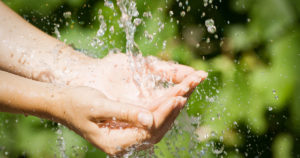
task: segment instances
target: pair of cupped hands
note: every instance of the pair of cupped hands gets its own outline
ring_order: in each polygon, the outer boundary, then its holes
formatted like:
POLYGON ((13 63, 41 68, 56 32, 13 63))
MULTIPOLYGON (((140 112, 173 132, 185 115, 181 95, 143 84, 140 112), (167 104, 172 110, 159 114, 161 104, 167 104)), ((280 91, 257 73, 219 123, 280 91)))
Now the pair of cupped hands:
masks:
POLYGON ((50 82, 58 82, 66 84, 68 88, 64 90, 67 102, 62 103, 60 111, 63 116, 62 123, 86 139, 91 143, 105 152, 111 155, 124 154, 129 148, 134 147, 138 149, 145 149, 158 142, 170 128, 173 122, 187 101, 187 98, 194 88, 207 77, 207 73, 203 71, 196 71, 192 68, 187 66, 159 60, 153 57, 143 58, 147 61, 152 61, 145 65, 145 72, 159 76, 163 79, 174 83, 174 85, 163 88, 147 88, 147 95, 142 94, 134 78, 134 73, 126 55, 121 53, 112 53, 101 59, 88 58, 90 59, 81 62, 82 64, 74 66, 72 69, 64 68, 64 77, 56 77, 50 82))

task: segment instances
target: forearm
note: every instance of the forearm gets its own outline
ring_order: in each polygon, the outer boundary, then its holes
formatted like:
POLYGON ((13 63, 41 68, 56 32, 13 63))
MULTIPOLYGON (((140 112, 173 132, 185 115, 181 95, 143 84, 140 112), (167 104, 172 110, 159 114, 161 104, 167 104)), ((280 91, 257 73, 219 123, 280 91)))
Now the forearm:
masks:
POLYGON ((75 67, 90 58, 75 51, 70 47, 62 42, 37 29, 7 7, 0 1, 0 69, 29 78, 41 81, 52 82, 66 82, 61 80, 63 75, 69 71, 68 67, 75 67))
POLYGON ((15 75, 2 71, 0 71, 0 112, 6 112, 23 114, 28 115, 34 115, 39 117, 57 121, 61 120, 61 113, 59 105, 62 105, 63 98, 62 91, 64 87, 60 87, 47 83, 35 81, 28 79, 15 75))

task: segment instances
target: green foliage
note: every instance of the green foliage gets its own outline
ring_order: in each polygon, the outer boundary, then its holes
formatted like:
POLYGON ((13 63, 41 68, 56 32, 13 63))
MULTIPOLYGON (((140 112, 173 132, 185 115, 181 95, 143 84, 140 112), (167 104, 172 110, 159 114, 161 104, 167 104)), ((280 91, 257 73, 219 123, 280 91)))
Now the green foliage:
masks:
MULTIPOLYGON (((206 157, 299 157, 300 118, 298 113, 300 109, 300 82, 299 78, 300 38, 300 0, 231 0, 222 2, 213 1, 214 6, 203 7, 203 1, 187 1, 191 9, 183 18, 180 14, 183 9, 179 7, 179 2, 172 0, 165 1, 153 0, 136 0, 140 16, 145 23, 137 27, 135 38, 137 44, 144 55, 153 55, 168 60, 172 60, 209 72, 209 78, 198 86, 190 97, 187 107, 176 121, 175 126, 160 143, 156 145, 154 151, 158 157, 192 157, 196 155, 206 157), (208 34, 204 25, 204 21, 209 18, 215 19, 218 37, 208 34), (145 31, 154 35, 152 41, 145 37, 145 31), (152 18, 144 17, 142 13, 151 11, 152 18), (160 22, 164 23, 164 29, 159 32, 160 22), (168 11, 173 11, 174 15, 170 16, 168 11), (165 49, 162 43, 166 43, 165 49), (217 152, 222 149, 221 153, 217 152)), ((30 22, 49 34, 54 35, 54 28, 59 24, 60 39, 86 54, 97 57, 104 57, 111 49, 116 48, 125 51, 125 34, 119 26, 120 11, 113 0, 117 15, 101 1, 67 0, 63 1, 53 0, 32 0, 28 1, 18 0, 4 0, 4 2, 30 22), (106 32, 100 39, 104 42, 103 46, 93 47, 91 44, 95 38, 99 27, 98 12, 101 8, 108 29, 113 25, 115 33, 106 32), (72 13, 70 17, 64 17, 63 14, 68 11, 72 13)), ((61 127, 63 135, 57 134, 58 124, 48 121, 40 120, 34 117, 26 117, 9 114, 0 114, 0 157, 48 157, 61 156, 57 139, 62 136, 65 141, 66 154, 70 157, 105 157, 105 154, 88 143, 73 132, 61 127)), ((185 5, 186 1, 180 1, 185 5)))

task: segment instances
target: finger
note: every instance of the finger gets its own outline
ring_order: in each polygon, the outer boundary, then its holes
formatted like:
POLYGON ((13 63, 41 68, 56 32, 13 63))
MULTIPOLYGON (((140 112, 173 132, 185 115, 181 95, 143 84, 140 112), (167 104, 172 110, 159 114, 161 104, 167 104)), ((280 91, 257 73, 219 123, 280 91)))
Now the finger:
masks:
POLYGON ((154 111, 158 108, 157 104, 158 105, 162 103, 167 99, 165 98, 170 98, 178 96, 182 96, 187 97, 190 95, 197 85, 207 77, 207 73, 203 71, 197 71, 191 74, 179 84, 177 84, 173 87, 170 88, 166 90, 165 95, 162 96, 158 98, 150 105, 147 106, 150 111, 154 111), (155 106, 150 106, 153 105, 155 106))
POLYGON ((148 66, 152 72, 153 73, 161 76, 162 78, 170 80, 174 83, 179 83, 184 80, 187 76, 195 71, 194 69, 188 66, 183 65, 179 64, 171 63, 172 62, 161 61, 157 59, 152 57, 148 57, 148 66))
POLYGON ((148 110, 142 107, 137 106, 113 101, 104 101, 97 106, 95 106, 100 108, 93 110, 95 111, 93 116, 97 119, 104 120, 119 120, 123 121, 130 122, 136 125, 140 125, 144 126, 148 128, 151 128, 153 124, 153 118, 152 113, 148 110))
POLYGON ((119 153, 120 151, 121 153, 121 147, 117 148, 115 148, 117 147, 112 145, 112 142, 115 142, 113 141, 108 140, 111 139, 110 136, 109 129, 107 128, 100 128, 94 123, 88 127, 90 127, 90 129, 88 130, 92 131, 88 133, 83 137, 86 139, 92 144, 96 147, 100 149, 106 153, 110 155, 114 155, 119 153))
POLYGON ((202 81, 207 77, 207 73, 203 71, 197 71, 191 74, 180 83, 171 88, 170 87, 169 93, 168 91, 169 96, 184 96, 188 94, 190 92, 202 81))
POLYGON ((97 147, 104 151, 105 152, 110 155, 121 155, 129 151, 126 150, 126 149, 136 144, 138 144, 149 139, 150 135, 149 132, 143 129, 137 128, 114 129, 106 128, 100 128, 95 124, 93 124, 90 128, 93 132, 92 131, 89 135, 89 141, 97 147))
POLYGON ((189 96, 189 95, 198 84, 205 78, 207 74, 204 72, 203 74, 202 71, 198 71, 190 75, 179 84, 177 84, 173 87, 170 88, 166 90, 165 95, 162 96, 156 99, 152 104, 148 106, 150 111, 155 111, 158 106, 156 106, 160 104, 166 100, 166 98, 170 98, 178 96, 189 96), (155 106, 151 106, 151 105, 155 105, 155 106))
POLYGON ((166 102, 166 103, 160 106, 153 112, 154 120, 154 126, 155 128, 159 128, 171 114, 173 110, 179 107, 180 108, 182 108, 186 102, 187 100, 187 98, 180 96, 176 97, 174 97, 166 102))
POLYGON ((180 107, 178 107, 174 109, 164 122, 160 127, 158 130, 157 128, 157 130, 159 134, 155 135, 154 134, 153 142, 151 143, 155 144, 159 142, 163 137, 168 130, 170 130, 175 120, 179 114, 181 110, 184 107, 182 106, 180 107))

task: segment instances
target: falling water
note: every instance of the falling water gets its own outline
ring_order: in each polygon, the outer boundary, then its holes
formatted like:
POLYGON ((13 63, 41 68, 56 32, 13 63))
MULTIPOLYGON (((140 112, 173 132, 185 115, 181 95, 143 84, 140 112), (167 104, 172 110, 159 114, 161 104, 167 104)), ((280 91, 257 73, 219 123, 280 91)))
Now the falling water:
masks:
POLYGON ((68 158, 67 154, 66 153, 66 148, 65 141, 63 135, 63 128, 65 128, 64 126, 59 123, 58 124, 58 128, 56 132, 57 134, 57 138, 56 142, 59 149, 60 155, 61 158, 68 158))
MULTIPOLYGON (((136 27, 142 23, 142 19, 138 18, 139 14, 137 10, 135 0, 117 0, 117 4, 121 12, 121 17, 119 22, 119 26, 124 30, 126 37, 126 52, 134 77, 134 81, 136 85, 140 90, 140 96, 149 96, 147 89, 155 87, 158 79, 151 73, 146 71, 146 62, 152 62, 143 58, 142 54, 139 49, 134 39, 136 27)), ((224 149, 224 146, 220 147, 214 147, 218 145, 213 142, 209 143, 199 151, 193 151, 194 147, 195 147, 199 144, 198 140, 199 140, 200 135, 209 133, 207 137, 216 137, 213 131, 205 131, 199 132, 199 117, 189 117, 185 110, 183 111, 179 119, 175 121, 175 125, 171 131, 167 133, 164 140, 171 146, 177 146, 173 140, 182 138, 181 134, 185 133, 191 137, 189 145, 187 150, 192 154, 199 155, 204 155, 207 150, 211 150, 214 154, 218 155, 222 153, 224 149), (193 122, 198 126, 194 126, 193 122)), ((155 149, 150 149, 146 151, 136 152, 132 149, 129 149, 129 152, 124 157, 136 157, 145 156, 145 152, 151 156, 155 149)), ((97 37, 102 37, 107 29, 100 9, 99 14, 99 19, 100 25, 99 29, 97 33, 97 37)), ((205 21, 205 25, 209 33, 214 34, 216 30, 213 19, 209 19, 205 21)), ((214 96, 201 96, 204 95, 200 93, 198 88, 196 91, 198 95, 211 101, 209 102, 214 102, 214 96)), ((188 2, 186 2, 187 7, 186 11, 181 11, 180 14, 181 17, 185 17, 186 13, 190 11, 192 7, 188 6, 188 2)), ((144 33, 145 37, 151 41, 153 40, 153 35, 146 30, 144 33)), ((152 18, 151 12, 144 12, 142 17, 152 18)), ((105 6, 114 9, 113 4, 108 1, 105 1, 105 6)), ((161 32, 164 27, 164 23, 161 23, 158 32, 161 32)), ((163 41, 163 49, 165 49, 167 41, 163 41)), ((174 14, 171 10, 169 13, 171 18, 174 14)), ((178 6, 184 8, 183 4, 180 2, 178 6)), ((110 29, 110 32, 113 32, 113 29, 110 29)), ((179 150, 174 154, 178 153, 181 151, 179 150)))
MULTIPOLYGON (((149 90, 151 91, 154 88, 160 85, 159 83, 171 84, 170 81, 165 81, 160 77, 153 74, 149 71, 146 65, 149 65, 155 63, 155 59, 151 58, 146 59, 143 56, 134 40, 136 29, 136 27, 142 23, 142 19, 138 18, 139 13, 136 7, 136 2, 133 0, 118 0, 117 3, 121 12, 120 26, 124 31, 126 35, 126 53, 128 57, 128 61, 130 64, 133 74, 133 79, 136 85, 140 90, 139 97, 147 97, 150 95, 149 90)), ((151 12, 145 12, 142 16, 152 18, 151 12)), ((145 32, 145 36, 148 38, 153 39, 153 36, 146 31, 145 32)), ((163 23, 159 29, 163 29, 163 23)))
MULTIPOLYGON (((120 20, 121 28, 123 28, 126 35, 126 54, 128 55, 128 59, 132 69, 134 76, 134 78, 135 84, 141 88, 143 87, 143 81, 142 77, 143 73, 139 73, 144 69, 144 64, 145 62, 142 57, 140 52, 134 40, 134 35, 136 30, 136 26, 132 21, 135 17, 134 21, 139 18, 136 18, 139 14, 136 7, 136 3, 134 1, 130 0, 117 0, 117 4, 119 7, 122 14, 120 20)), ((141 94, 144 91, 140 91, 141 94)))

